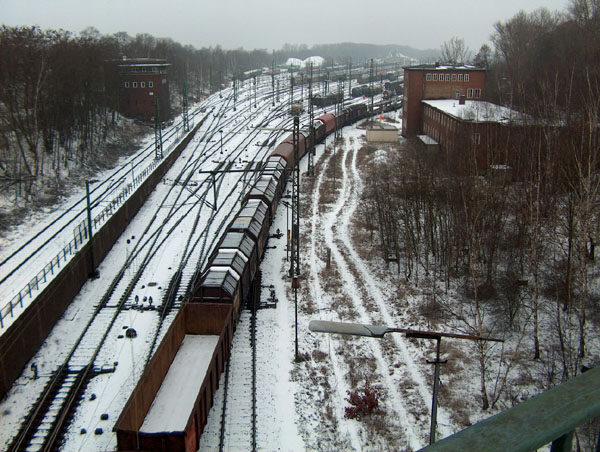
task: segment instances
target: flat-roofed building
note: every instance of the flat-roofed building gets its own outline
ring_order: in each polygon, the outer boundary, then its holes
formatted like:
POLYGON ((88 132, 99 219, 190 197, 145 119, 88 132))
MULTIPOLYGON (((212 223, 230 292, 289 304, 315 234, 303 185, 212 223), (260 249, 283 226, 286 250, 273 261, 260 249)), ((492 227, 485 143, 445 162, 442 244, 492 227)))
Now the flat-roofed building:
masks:
POLYGON ((482 99, 485 82, 485 69, 469 65, 441 65, 436 63, 411 66, 404 67, 404 87, 402 136, 413 136, 423 133, 422 126, 422 100, 437 99, 458 99, 462 97, 469 100, 482 99))
POLYGON ((489 165, 510 164, 519 147, 524 145, 530 137, 532 129, 536 124, 532 118, 509 108, 484 101, 446 99, 422 100, 422 128, 424 134, 439 143, 440 149, 445 155, 455 160, 459 158, 465 158, 476 164, 479 169, 485 169, 489 165))
POLYGON ((392 125, 381 123, 377 123, 367 127, 366 133, 366 137, 368 142, 398 142, 398 129, 392 125))

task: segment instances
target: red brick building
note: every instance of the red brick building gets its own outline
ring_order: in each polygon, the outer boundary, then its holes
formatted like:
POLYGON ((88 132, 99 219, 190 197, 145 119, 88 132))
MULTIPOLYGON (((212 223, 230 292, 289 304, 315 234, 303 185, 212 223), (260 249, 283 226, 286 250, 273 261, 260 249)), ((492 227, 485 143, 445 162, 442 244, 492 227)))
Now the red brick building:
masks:
POLYGON ((161 120, 167 119, 170 115, 170 103, 167 73, 168 63, 162 59, 140 58, 128 59, 124 58, 117 63, 120 76, 119 105, 119 110, 122 115, 145 121, 153 121, 155 110, 155 97, 159 98, 159 109, 161 120))
POLYGON ((422 133, 422 117, 423 109, 421 101, 429 99, 457 99, 462 96, 468 99, 482 99, 485 80, 485 69, 467 65, 450 65, 427 64, 421 65, 404 67, 404 87, 402 136, 412 136, 422 133))
POLYGON ((422 133, 436 141, 445 158, 485 170, 491 165, 508 165, 513 168, 521 150, 533 136, 536 126, 532 118, 511 109, 485 101, 446 99, 422 100, 422 133))

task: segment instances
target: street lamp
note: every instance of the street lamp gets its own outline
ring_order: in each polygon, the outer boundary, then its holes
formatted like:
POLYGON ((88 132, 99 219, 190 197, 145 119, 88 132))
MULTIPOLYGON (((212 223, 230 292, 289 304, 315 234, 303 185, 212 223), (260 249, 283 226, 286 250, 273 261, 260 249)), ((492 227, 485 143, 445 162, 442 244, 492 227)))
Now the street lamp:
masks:
POLYGON ((424 331, 383 326, 328 321, 316 320, 312 320, 309 324, 309 331, 336 334, 341 334, 379 338, 383 338, 386 333, 402 333, 409 337, 436 340, 436 357, 435 361, 426 361, 435 365, 434 374, 434 380, 432 400, 432 407, 431 422, 429 444, 435 443, 435 436, 437 421, 437 401, 439 373, 439 365, 447 361, 440 361, 440 348, 441 338, 445 337, 457 339, 463 339, 475 341, 485 341, 504 342, 504 340, 494 338, 451 333, 424 331))

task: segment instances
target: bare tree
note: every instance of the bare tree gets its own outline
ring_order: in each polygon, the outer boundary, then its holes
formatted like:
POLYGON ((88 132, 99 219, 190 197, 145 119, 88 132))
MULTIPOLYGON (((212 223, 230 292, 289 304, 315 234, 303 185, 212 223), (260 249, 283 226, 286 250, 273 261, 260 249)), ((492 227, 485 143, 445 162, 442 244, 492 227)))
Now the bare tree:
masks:
POLYGON ((471 53, 463 38, 453 37, 448 41, 444 42, 441 47, 441 53, 440 58, 443 63, 452 64, 464 64, 470 59, 471 53))

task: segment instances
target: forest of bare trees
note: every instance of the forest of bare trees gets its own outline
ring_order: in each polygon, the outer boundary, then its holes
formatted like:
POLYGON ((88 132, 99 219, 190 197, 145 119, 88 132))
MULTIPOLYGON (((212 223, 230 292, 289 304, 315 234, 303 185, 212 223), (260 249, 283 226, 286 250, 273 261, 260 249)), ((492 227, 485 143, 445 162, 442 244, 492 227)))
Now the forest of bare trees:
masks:
POLYGON ((67 172, 65 168, 93 167, 99 158, 99 152, 115 127, 118 117, 118 76, 113 62, 123 57, 151 57, 167 59, 170 64, 169 79, 175 113, 180 102, 182 81, 187 78, 189 95, 197 99, 201 94, 216 90, 226 78, 242 71, 271 64, 272 56, 265 51, 224 50, 219 47, 197 49, 179 44, 167 38, 156 38, 148 34, 139 34, 133 37, 124 32, 103 36, 95 28, 89 28, 76 35, 64 30, 42 30, 37 27, 13 27, 1 26, 0 31, 0 150, 0 180, 3 190, 15 190, 15 200, 24 202, 50 180, 56 184, 67 172))
POLYGON ((600 168, 598 140, 598 110, 600 106, 600 0, 573 0, 565 14, 553 14, 544 9, 529 14, 522 12, 507 21, 497 23, 492 38, 494 49, 482 49, 478 56, 490 62, 489 98, 535 117, 535 124, 526 130, 527 138, 498 151, 509 156, 513 172, 500 176, 479 171, 467 144, 458 152, 460 158, 442 159, 434 155, 426 155, 416 143, 407 142, 404 150, 385 163, 371 167, 362 203, 362 211, 383 259, 393 258, 398 273, 415 284, 425 281, 433 287, 423 312, 435 327, 446 326, 469 333, 507 338, 507 352, 503 360, 490 367, 487 344, 480 343, 476 351, 481 371, 480 405, 484 410, 495 405, 506 388, 512 368, 524 364, 529 370, 522 373, 538 376, 536 384, 541 391, 580 373, 583 365, 596 365, 600 359, 597 330, 600 325, 600 274, 594 248, 600 236, 600 168), (490 386, 491 373, 497 373, 500 383, 490 386), (525 356, 525 363, 511 360, 507 357, 525 356))

